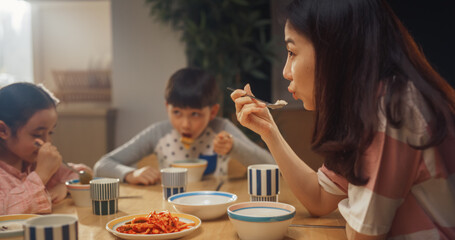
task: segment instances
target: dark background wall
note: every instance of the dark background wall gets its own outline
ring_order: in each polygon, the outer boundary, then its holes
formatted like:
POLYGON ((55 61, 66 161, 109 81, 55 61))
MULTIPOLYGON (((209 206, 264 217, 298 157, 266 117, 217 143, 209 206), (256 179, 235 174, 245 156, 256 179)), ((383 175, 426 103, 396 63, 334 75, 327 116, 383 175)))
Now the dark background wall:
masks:
POLYGON ((422 48, 425 55, 435 69, 455 88, 455 0, 389 0, 388 1, 390 5, 414 38, 418 45, 422 48))

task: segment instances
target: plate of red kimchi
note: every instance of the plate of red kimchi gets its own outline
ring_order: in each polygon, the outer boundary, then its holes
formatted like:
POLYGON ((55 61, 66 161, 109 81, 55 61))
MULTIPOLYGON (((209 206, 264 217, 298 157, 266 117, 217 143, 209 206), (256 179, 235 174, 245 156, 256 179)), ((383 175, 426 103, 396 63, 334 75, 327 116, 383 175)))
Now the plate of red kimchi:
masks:
POLYGON ((124 239, 137 239, 144 240, 167 239, 175 239, 183 237, 190 234, 200 227, 202 221, 197 217, 192 215, 180 213, 173 213, 166 211, 158 212, 152 211, 151 213, 147 214, 130 215, 114 219, 106 224, 106 229, 117 237, 124 239))

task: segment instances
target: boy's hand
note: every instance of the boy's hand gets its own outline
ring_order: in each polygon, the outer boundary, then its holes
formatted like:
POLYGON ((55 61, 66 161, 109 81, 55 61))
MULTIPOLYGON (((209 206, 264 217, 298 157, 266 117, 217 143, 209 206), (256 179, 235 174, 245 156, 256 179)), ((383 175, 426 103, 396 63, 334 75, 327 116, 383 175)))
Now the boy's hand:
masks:
POLYGON ((225 131, 221 131, 223 132, 218 133, 214 139, 213 146, 214 144, 214 151, 219 155, 224 155, 228 154, 231 150, 233 146, 233 142, 234 142, 232 135, 225 131))
POLYGON ((66 198, 67 194, 67 189, 64 183, 59 183, 51 189, 49 189, 49 192, 51 197, 52 203, 58 203, 66 198))
POLYGON ((150 166, 147 166, 142 168, 133 171, 129 173, 125 176, 125 181, 131 184, 151 185, 159 182, 161 176, 160 171, 150 166))

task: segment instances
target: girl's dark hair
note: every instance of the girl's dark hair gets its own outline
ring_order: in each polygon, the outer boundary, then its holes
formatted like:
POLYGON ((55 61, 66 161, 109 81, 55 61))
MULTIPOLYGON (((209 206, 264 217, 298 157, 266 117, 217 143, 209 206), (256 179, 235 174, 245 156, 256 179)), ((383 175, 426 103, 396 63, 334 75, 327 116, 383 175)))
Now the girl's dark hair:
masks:
POLYGON ((30 83, 13 83, 0 89, 0 120, 4 122, 11 130, 13 135, 15 135, 18 129, 26 124, 27 122, 37 111, 56 107, 56 99, 49 95, 49 93, 41 87, 30 83))
POLYGON ((167 83, 165 90, 165 99, 168 103, 177 107, 188 108, 186 107, 195 108, 202 108, 208 106, 212 106, 216 104, 219 95, 215 77, 200 68, 184 68, 179 70, 172 75, 167 83))
POLYGON ((455 106, 455 92, 450 86, 430 65, 408 32, 384 0, 295 0, 288 5, 285 11, 287 21, 293 29, 305 36, 313 43, 316 57, 314 94, 316 107, 315 124, 312 140, 312 149, 324 157, 326 167, 343 176, 350 182, 356 185, 366 184, 368 177, 359 173, 361 156, 370 145, 378 128, 379 94, 385 94, 385 111, 388 121, 396 128, 401 127, 403 118, 401 97, 406 90, 408 82, 412 82, 422 95, 436 119, 431 127, 433 133, 430 140, 423 146, 412 146, 419 149, 423 149, 442 143, 449 130, 453 133, 455 106), (382 93, 378 90, 385 85, 382 93))

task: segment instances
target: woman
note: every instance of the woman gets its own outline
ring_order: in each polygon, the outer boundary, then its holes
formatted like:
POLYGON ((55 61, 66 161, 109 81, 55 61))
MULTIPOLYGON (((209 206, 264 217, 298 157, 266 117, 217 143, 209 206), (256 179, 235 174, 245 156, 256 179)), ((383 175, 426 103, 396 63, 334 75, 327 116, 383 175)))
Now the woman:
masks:
POLYGON ((285 39, 288 56, 282 75, 291 82, 288 88, 295 99, 301 99, 306 109, 315 111, 315 123, 311 148, 325 158, 323 166, 316 173, 298 157, 284 140, 265 105, 245 96, 252 93, 248 84, 243 90, 237 90, 231 94, 236 106, 237 117, 240 123, 261 135, 279 166, 285 180, 301 203, 314 215, 326 215, 337 208, 346 220, 348 239, 455 239, 455 152, 454 147, 455 92, 429 64, 412 39, 384 0, 295 0, 286 7, 285 39))

